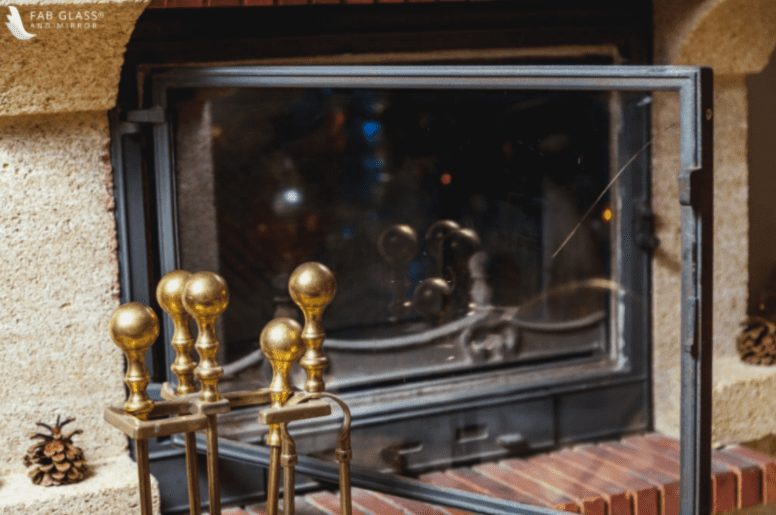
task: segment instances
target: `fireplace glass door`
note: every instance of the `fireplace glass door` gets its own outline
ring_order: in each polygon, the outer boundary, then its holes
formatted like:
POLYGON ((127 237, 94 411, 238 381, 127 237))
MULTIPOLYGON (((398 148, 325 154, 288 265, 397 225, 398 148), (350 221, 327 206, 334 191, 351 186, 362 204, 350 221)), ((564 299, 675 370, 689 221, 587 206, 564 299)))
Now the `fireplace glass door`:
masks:
POLYGON ((288 274, 300 263, 313 260, 329 265, 338 280, 338 294, 326 313, 327 349, 331 359, 326 384, 341 391, 379 387, 453 374, 566 360, 598 359, 615 354, 614 302, 621 291, 613 274, 614 246, 621 207, 607 187, 613 173, 613 135, 618 121, 608 94, 456 90, 325 88, 208 88, 176 90, 170 101, 173 126, 180 265, 187 270, 217 270, 230 284, 231 304, 223 319, 223 358, 235 387, 244 388, 267 384, 270 368, 240 360, 257 351, 257 322, 298 313, 287 293, 288 274))
MULTIPOLYGON (((148 109, 135 117, 152 121, 150 181, 143 185, 117 180, 122 187, 138 189, 155 201, 138 215, 128 206, 125 217, 154 217, 156 228, 134 236, 147 242, 149 284, 174 268, 215 271, 227 280, 231 301, 218 327, 224 391, 266 388, 273 371, 258 350, 258 333, 274 317, 302 318, 286 289, 291 272, 301 263, 314 260, 329 266, 337 279, 337 294, 324 315, 327 388, 343 397, 352 410, 354 465, 404 475, 514 456, 524 456, 570 444, 650 429, 650 255, 657 244, 650 207, 650 76, 642 70, 644 87, 600 87, 583 70, 563 84, 541 66, 269 67, 236 66, 163 70, 151 75, 148 109)), ((300 453, 332 461, 338 423, 318 419, 290 424, 300 453)), ((219 418, 223 438, 259 444, 266 432, 253 409, 237 409, 219 418)), ((164 355, 154 363, 155 380, 174 382, 169 322, 164 324, 164 355)), ((294 368, 293 382, 303 384, 304 371, 294 368)), ((627 78, 627 67, 611 67, 627 78)), ((602 75, 607 66, 589 67, 602 75)), ((676 124, 659 130, 679 132, 676 124)))
MULTIPOLYGON (((165 124, 156 128, 157 190, 171 192, 158 203, 161 272, 176 268, 217 271, 229 284, 231 301, 219 327, 225 391, 266 387, 272 370, 257 348, 261 326, 278 315, 302 319, 287 290, 289 275, 301 262, 318 261, 329 267, 337 278, 337 296, 325 312, 326 387, 345 397, 354 412, 356 464, 409 474, 444 465, 538 451, 566 443, 644 429, 649 425, 647 376, 649 255, 653 244, 648 192, 648 124, 651 96, 643 91, 568 91, 494 85, 485 79, 400 85, 349 77, 354 68, 327 67, 319 79, 311 69, 299 68, 301 75, 251 67, 174 71, 156 77, 155 104, 165 107, 165 124), (418 431, 428 425, 435 427, 433 437, 418 431)), ((331 424, 314 421, 298 425, 300 448, 311 455, 331 456, 331 424)), ((224 415, 224 436, 258 442, 264 433, 252 410, 224 415)), ((304 371, 296 368, 293 380, 303 383, 304 371)))

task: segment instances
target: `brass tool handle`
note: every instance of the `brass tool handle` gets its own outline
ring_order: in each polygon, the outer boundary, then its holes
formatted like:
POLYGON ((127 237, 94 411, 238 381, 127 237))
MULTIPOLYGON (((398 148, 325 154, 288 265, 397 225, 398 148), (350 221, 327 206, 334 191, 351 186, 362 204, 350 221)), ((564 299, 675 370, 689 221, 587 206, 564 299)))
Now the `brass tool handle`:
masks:
MULTIPOLYGON (((159 321, 153 310, 142 304, 133 302, 122 305, 114 311, 109 324, 109 336, 127 357, 127 370, 124 381, 130 393, 124 405, 124 412, 141 420, 147 420, 154 407, 154 403, 149 397, 146 391, 150 378, 145 365, 145 354, 159 335, 159 321)), ((148 442, 144 439, 136 439, 136 455, 141 515, 151 515, 153 511, 149 459, 148 442)))
MULTIPOLYGON (((170 368, 177 378, 177 384, 175 390, 175 396, 183 396, 197 392, 197 388, 194 381, 194 371, 197 365, 192 356, 194 341, 189 328, 189 317, 184 307, 183 300, 185 286, 192 274, 184 270, 175 270, 164 275, 156 287, 156 298, 161 308, 169 316, 173 326, 173 332, 171 343, 176 357, 170 368)), ((195 432, 185 432, 185 456, 189 510, 190 515, 200 515, 201 509, 197 460, 195 438, 195 432)))
MULTIPOLYGON (((288 318, 278 318, 269 322, 262 331, 260 337, 260 349, 272 367, 273 374, 269 389, 272 408, 282 408, 291 396, 293 392, 290 380, 290 371, 293 364, 300 359, 304 350, 301 337, 302 329, 295 320, 288 318)), ((272 423, 265 438, 266 444, 271 448, 268 475, 267 509, 268 515, 276 515, 278 511, 279 483, 279 475, 282 456, 280 448, 287 447, 288 443, 284 443, 284 433, 288 434, 283 423, 272 423)), ((293 467, 293 463, 287 460, 284 475, 286 486, 292 487, 288 480, 293 478, 293 474, 289 477, 289 466, 293 467)), ((284 503, 289 503, 288 498, 294 496, 293 490, 286 490, 284 494, 284 503)))
POLYGON ((129 391, 129 395, 124 405, 125 412, 142 420, 147 419, 154 406, 146 391, 150 378, 145 363, 145 354, 157 338, 159 334, 159 322, 157 316, 151 308, 139 303, 133 302, 119 306, 114 312, 109 323, 109 335, 114 342, 126 356, 127 364, 127 369, 124 381, 129 391))
MULTIPOLYGON (((195 320, 198 331, 195 348, 199 356, 199 363, 193 371, 201 386, 199 397, 200 407, 212 408, 213 404, 222 399, 219 389, 219 382, 224 372, 216 360, 220 344, 216 331, 216 325, 219 317, 227 308, 229 301, 228 287, 224 279, 217 274, 210 272, 197 272, 189 277, 184 286, 182 299, 184 308, 189 315, 195 320)), ((212 412, 207 412, 207 455, 206 460, 208 483, 209 511, 210 515, 221 515, 219 466, 218 468, 218 436, 217 415, 212 412)))
POLYGON ((325 333, 322 321, 323 314, 327 306, 333 299, 336 292, 336 282, 333 274, 326 266, 315 262, 308 262, 297 267, 293 272, 289 280, 289 293, 292 299, 303 312, 305 322, 301 337, 306 349, 300 363, 307 376, 304 388, 306 392, 311 393, 323 392, 325 388, 323 373, 328 365, 328 359, 322 349, 325 333))
POLYGON ((170 368, 177 378, 176 395, 182 396, 193 393, 197 390, 194 380, 194 371, 196 364, 192 356, 194 344, 194 339, 189 329, 189 318, 183 304, 183 296, 186 283, 190 278, 192 274, 184 270, 175 270, 164 275, 158 284, 156 291, 156 298, 161 308, 169 317, 173 325, 173 332, 171 344, 175 352, 175 359, 170 368))
MULTIPOLYGON (((262 331, 260 337, 260 349, 272 367, 273 374, 269 389, 272 408, 282 407, 290 397, 293 392, 290 379, 291 366, 301 357, 303 350, 301 339, 301 328, 295 320, 288 318, 277 318, 269 322, 262 331)), ((274 423, 269 425, 269 431, 266 437, 266 444, 271 447, 280 447, 282 443, 281 423, 274 423)))
POLYGON ((218 318, 227 308, 229 301, 228 287, 224 279, 220 276, 211 272, 196 272, 186 281, 183 293, 183 305, 187 313, 196 321, 198 332, 195 348, 199 356, 199 363, 193 372, 201 384, 200 399, 204 402, 215 402, 221 399, 218 384, 223 374, 223 370, 217 362, 217 356, 220 345, 216 332, 216 326, 218 318))

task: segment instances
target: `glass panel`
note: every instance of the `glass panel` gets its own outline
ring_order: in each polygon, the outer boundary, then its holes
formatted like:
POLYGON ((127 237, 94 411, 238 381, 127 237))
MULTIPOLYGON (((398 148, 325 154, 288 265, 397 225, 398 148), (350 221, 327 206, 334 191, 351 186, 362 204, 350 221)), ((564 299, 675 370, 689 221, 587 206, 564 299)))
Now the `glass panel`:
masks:
MULTIPOLYGON (((220 326, 226 390, 266 387, 272 371, 257 351, 258 334, 265 323, 277 316, 301 317, 286 291, 289 275, 297 265, 314 259, 332 268, 338 282, 337 296, 326 312, 327 389, 342 393, 359 423, 353 434, 356 463, 378 469, 406 472, 535 452, 565 443, 636 431, 648 427, 647 304, 643 296, 649 285, 648 250, 652 236, 648 200, 648 94, 582 93, 541 91, 278 88, 174 89, 169 99, 172 111, 180 262, 186 270, 217 270, 229 283, 232 300, 220 326)), ((332 458, 334 425, 315 420, 293 425, 301 453, 332 458)), ((234 412, 223 418, 223 436, 260 441, 263 431, 254 412, 234 412)), ((304 372, 295 366, 295 384, 303 384, 304 372)))
MULTIPOLYGON (((338 295, 326 313, 327 347, 332 355, 331 386, 344 388, 485 366, 608 353, 608 344, 613 225, 616 209, 606 195, 599 199, 611 176, 612 122, 609 94, 442 90, 270 89, 179 90, 175 95, 177 180, 181 264, 185 269, 217 269, 230 284, 232 301, 223 321, 224 360, 233 361, 256 349, 257 327, 275 316, 297 314, 285 288, 293 267, 311 259, 327 264, 338 278, 338 295)), ((246 372, 239 380, 250 383, 266 380, 246 372)))

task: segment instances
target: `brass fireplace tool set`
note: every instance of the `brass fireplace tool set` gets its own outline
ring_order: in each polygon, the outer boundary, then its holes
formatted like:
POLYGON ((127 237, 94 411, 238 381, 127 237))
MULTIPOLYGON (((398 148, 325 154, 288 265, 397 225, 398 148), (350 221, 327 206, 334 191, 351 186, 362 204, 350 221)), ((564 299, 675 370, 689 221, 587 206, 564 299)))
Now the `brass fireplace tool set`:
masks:
POLYGON ((159 336, 159 319, 150 307, 134 302, 122 305, 112 314, 109 335, 126 356, 127 368, 125 380, 130 395, 122 407, 108 407, 105 411, 105 419, 135 441, 141 511, 143 515, 152 513, 148 443, 150 438, 184 434, 189 505, 191 514, 201 514, 195 432, 205 431, 207 446, 206 459, 210 514, 221 513, 218 459, 218 435, 217 416, 238 407, 269 406, 259 411, 259 421, 269 427, 264 441, 271 451, 267 479, 267 514, 278 514, 280 468, 283 468, 283 513, 294 514, 295 466, 297 459, 294 441, 287 428, 290 422, 331 415, 330 401, 339 405, 344 415, 336 450, 336 458, 339 464, 340 509, 342 514, 351 514, 350 475, 350 411, 340 398, 326 391, 322 375, 329 362, 322 350, 325 335, 322 320, 323 312, 334 297, 336 285, 332 271, 318 263, 310 262, 299 266, 290 277, 288 289, 291 297, 304 314, 304 328, 291 318, 276 318, 266 325, 260 335, 260 348, 272 368, 273 376, 269 387, 251 391, 219 392, 219 381, 224 372, 216 360, 220 344, 216 329, 217 320, 227 307, 229 300, 228 288, 223 278, 212 272, 191 273, 181 270, 170 272, 161 279, 156 292, 158 303, 171 320, 174 330, 171 342, 176 357, 171 369, 177 379, 177 386, 163 384, 161 396, 164 400, 156 402, 150 399, 146 391, 150 378, 145 365, 145 354, 159 336), (308 376, 302 390, 295 389, 290 380, 291 368, 297 360, 308 376), (197 325, 196 343, 189 328, 190 317, 197 325), (192 348, 196 350, 200 362, 193 361, 192 348))

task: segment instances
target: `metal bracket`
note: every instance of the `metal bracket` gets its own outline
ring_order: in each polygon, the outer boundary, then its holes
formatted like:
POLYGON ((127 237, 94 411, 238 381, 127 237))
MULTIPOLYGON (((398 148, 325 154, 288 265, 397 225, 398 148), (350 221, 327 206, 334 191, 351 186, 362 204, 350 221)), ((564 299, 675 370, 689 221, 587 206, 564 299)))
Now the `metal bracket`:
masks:
POLYGON ((152 107, 145 109, 130 110, 126 112, 125 120, 123 121, 141 124, 162 124, 167 121, 165 112, 163 108, 157 105, 152 106, 152 107))
POLYGON ((653 252, 660 245, 660 239, 656 236, 655 223, 655 215, 648 201, 643 201, 636 206, 634 233, 636 241, 640 247, 653 252))

